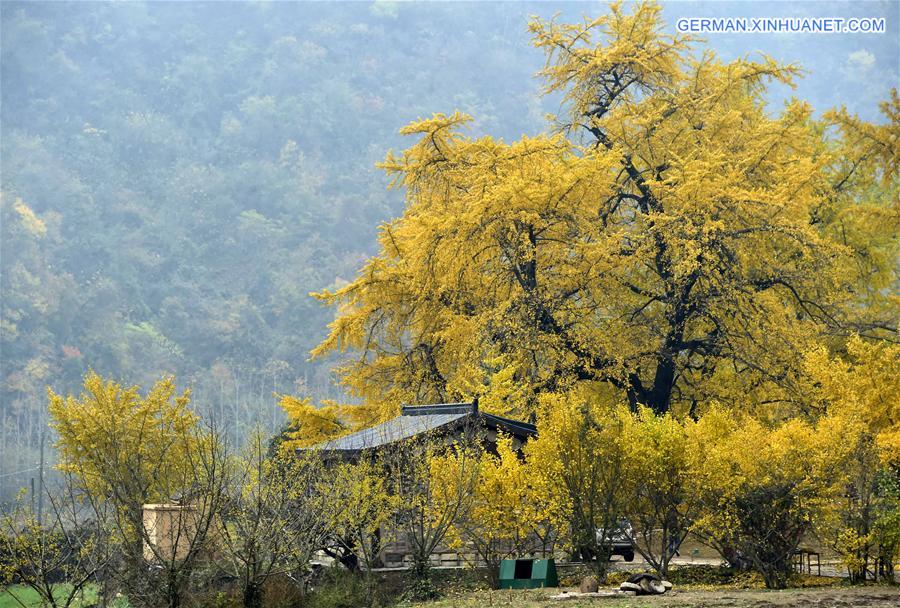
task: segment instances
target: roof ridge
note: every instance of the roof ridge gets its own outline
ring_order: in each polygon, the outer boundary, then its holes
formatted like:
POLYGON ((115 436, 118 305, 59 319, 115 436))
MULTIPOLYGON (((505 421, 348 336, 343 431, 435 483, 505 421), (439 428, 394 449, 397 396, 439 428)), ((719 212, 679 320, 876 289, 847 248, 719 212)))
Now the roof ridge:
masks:
POLYGON ((403 405, 401 408, 401 416, 414 416, 444 414, 478 414, 478 408, 477 401, 471 402, 417 405, 403 405))

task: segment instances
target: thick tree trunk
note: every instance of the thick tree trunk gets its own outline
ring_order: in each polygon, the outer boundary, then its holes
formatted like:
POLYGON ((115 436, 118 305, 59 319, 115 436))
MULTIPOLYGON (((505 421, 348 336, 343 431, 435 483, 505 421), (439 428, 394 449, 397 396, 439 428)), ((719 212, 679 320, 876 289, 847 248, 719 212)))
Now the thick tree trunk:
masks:
POLYGON ((763 576, 766 588, 771 589, 785 589, 791 574, 792 568, 788 559, 780 558, 773 558, 768 560, 764 559, 756 560, 756 568, 763 576))
POLYGON ((243 593, 243 604, 244 608, 261 608, 263 603, 263 594, 260 585, 255 582, 249 582, 245 587, 243 593))
POLYGON ((166 601, 167 608, 179 608, 181 603, 181 591, 177 575, 171 574, 168 578, 166 591, 167 599, 167 603, 166 601))

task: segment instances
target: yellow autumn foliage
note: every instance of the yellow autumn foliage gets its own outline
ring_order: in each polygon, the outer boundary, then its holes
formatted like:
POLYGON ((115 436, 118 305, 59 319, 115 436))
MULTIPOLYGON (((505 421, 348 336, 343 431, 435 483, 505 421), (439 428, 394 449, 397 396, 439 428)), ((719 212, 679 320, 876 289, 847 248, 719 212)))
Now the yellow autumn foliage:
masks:
POLYGON ((169 500, 174 487, 189 476, 188 455, 201 441, 197 415, 189 409, 190 391, 176 394, 174 377, 163 377, 143 396, 137 386, 125 387, 112 380, 105 380, 91 370, 84 379, 84 391, 78 396, 61 396, 48 389, 51 425, 58 434, 59 468, 84 480, 95 496, 120 500, 126 498, 134 505, 169 500))
POLYGON ((705 479, 703 462, 705 457, 704 439, 698 431, 698 425, 690 419, 681 420, 670 414, 658 416, 645 407, 635 413, 621 410, 619 415, 623 425, 621 443, 627 474, 622 477, 629 483, 624 510, 636 532, 636 549, 661 576, 665 577, 671 559, 702 510, 702 495, 705 479))
POLYGON ((512 437, 501 435, 497 438, 496 454, 486 451, 478 453, 473 483, 467 475, 460 474, 466 465, 464 459, 471 456, 454 453, 438 462, 442 471, 453 470, 454 474, 445 476, 449 484, 471 483, 471 502, 466 510, 458 515, 448 533, 448 544, 464 554, 471 554, 477 559, 469 564, 474 567, 480 562, 486 565, 492 584, 496 586, 501 560, 546 550, 551 548, 549 536, 551 531, 546 499, 534 477, 534 471, 514 447, 512 437))
POLYGON ((381 548, 394 540, 396 529, 393 520, 398 507, 399 496, 391 491, 391 483, 386 478, 381 464, 367 459, 335 465, 322 482, 330 487, 320 492, 328 497, 325 516, 336 536, 344 549, 357 555, 368 569, 374 567, 381 548))
POLYGON ((900 345, 894 343, 865 341, 858 336, 853 336, 846 342, 846 355, 842 357, 832 357, 825 348, 820 346, 808 352, 805 359, 806 372, 811 381, 810 393, 814 403, 830 416, 836 416, 861 422, 876 440, 883 463, 900 463, 900 370, 900 345))
POLYGON ((557 533, 559 548, 576 555, 599 557, 592 563, 601 579, 607 568, 607 542, 625 513, 627 494, 630 485, 623 441, 623 421, 620 409, 597 401, 577 392, 563 394, 547 394, 542 397, 541 413, 538 419, 538 437, 527 444, 525 450, 536 491, 543 495, 541 518, 549 520, 557 533))
POLYGON ((900 407, 900 346, 891 343, 867 341, 852 335, 839 354, 831 355, 823 346, 807 352, 805 362, 810 380, 808 392, 811 404, 821 415, 819 426, 821 434, 838 438, 847 455, 832 481, 838 496, 816 523, 820 537, 840 555, 850 574, 851 580, 858 582, 865 580, 870 569, 882 575, 900 552, 900 407))
POLYGON ((852 448, 844 441, 842 433, 848 430, 835 420, 825 418, 817 424, 794 418, 772 426, 747 415, 737 415, 716 407, 698 421, 697 430, 703 443, 701 499, 703 503, 702 511, 692 529, 717 547, 729 559, 745 560, 763 575, 768 587, 783 588, 790 573, 793 552, 835 501, 841 497, 844 489, 837 481, 852 448))
POLYGON ((337 351, 351 353, 338 370, 349 391, 368 402, 387 404, 449 402, 479 397, 488 411, 523 418, 538 412, 542 394, 603 385, 611 401, 648 406, 655 412, 698 413, 715 403, 753 411, 774 421, 803 410, 803 354, 841 329, 855 328, 872 338, 896 331, 898 300, 889 294, 896 279, 897 229, 897 97, 884 106, 889 125, 872 125, 838 110, 819 120, 809 105, 795 98, 779 109, 765 105, 769 83, 792 84, 800 70, 767 58, 726 61, 688 37, 666 34, 659 4, 613 5, 607 15, 572 25, 536 20, 530 25, 535 45, 546 52, 546 91, 563 95, 564 104, 551 132, 509 142, 467 132, 472 118, 458 112, 417 120, 400 131, 417 139, 403 152, 389 152, 381 166, 408 198, 404 215, 380 227, 380 253, 368 260, 353 283, 314 295, 338 311, 327 338, 312 352, 316 357, 337 351))
POLYGON ((379 408, 363 405, 346 405, 325 399, 318 408, 309 398, 300 398, 290 395, 282 395, 279 401, 279 405, 288 417, 288 430, 284 433, 281 448, 289 451, 294 449, 314 446, 384 420, 389 414, 379 408))
POLYGON ((37 237, 42 237, 46 235, 47 230, 45 222, 38 217, 32 209, 19 198, 17 198, 13 206, 14 209, 19 216, 21 223, 30 234, 37 237))

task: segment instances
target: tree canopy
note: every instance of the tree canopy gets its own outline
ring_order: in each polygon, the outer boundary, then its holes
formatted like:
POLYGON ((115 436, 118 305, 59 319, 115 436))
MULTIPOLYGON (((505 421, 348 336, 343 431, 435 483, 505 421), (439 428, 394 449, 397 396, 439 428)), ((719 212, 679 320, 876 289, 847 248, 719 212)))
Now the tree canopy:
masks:
POLYGON ((725 62, 687 36, 665 34, 658 4, 641 4, 630 10, 614 3, 607 15, 571 25, 536 19, 531 23, 534 44, 546 52, 546 93, 561 93, 565 101, 550 134, 507 142, 487 136, 471 137, 462 132, 470 117, 459 112, 417 121, 400 130, 418 141, 400 154, 390 153, 381 165, 408 196, 404 215, 380 228, 380 249, 350 285, 317 295, 340 310, 328 337, 312 353, 319 356, 338 350, 355 353, 342 368, 343 380, 355 394, 377 402, 435 402, 480 396, 488 409, 527 415, 534 410, 540 393, 564 391, 585 383, 610 398, 648 406, 656 413, 693 410, 709 402, 763 405, 776 414, 798 407, 803 353, 841 334, 896 337, 897 168, 900 100, 895 93, 883 106, 887 124, 869 124, 838 110, 816 120, 808 103, 793 98, 778 110, 765 105, 769 83, 793 83, 799 71, 766 57, 725 62))

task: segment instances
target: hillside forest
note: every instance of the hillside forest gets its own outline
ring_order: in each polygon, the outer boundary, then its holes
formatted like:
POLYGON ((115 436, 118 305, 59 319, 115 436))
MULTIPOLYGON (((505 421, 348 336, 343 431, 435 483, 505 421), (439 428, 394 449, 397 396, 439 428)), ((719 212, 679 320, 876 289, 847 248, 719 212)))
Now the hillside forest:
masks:
MULTIPOLYGON (((555 130, 545 117, 582 101, 565 97, 559 74, 533 78, 546 65, 543 51, 530 45, 529 14, 579 21, 590 4, 230 3, 227 11, 211 3, 2 3, 2 375, 0 387, 0 495, 7 497, 34 477, 47 421, 47 386, 60 394, 78 391, 89 369, 129 385, 149 386, 166 374, 192 391, 192 408, 219 422, 238 445, 257 424, 272 434, 286 422, 279 396, 294 395, 320 403, 432 401, 483 396, 498 412, 529 417, 537 397, 551 377, 626 378, 628 368, 644 378, 627 397, 646 403, 654 390, 646 346, 660 336, 634 333, 622 352, 593 333, 579 346, 543 343, 540 330, 518 346, 491 332, 496 323, 528 323, 526 309, 492 307, 468 284, 450 307, 435 311, 442 328, 416 326, 401 309, 388 310, 394 321, 420 330, 424 343, 443 345, 442 375, 423 379, 421 349, 388 356, 390 335, 359 358, 354 330, 328 327, 342 303, 357 311, 358 329, 372 320, 371 298, 402 296, 365 291, 366 260, 392 260, 384 223, 402 215, 407 204, 403 188, 387 189, 392 179, 419 192, 428 153, 420 147, 381 170, 387 150, 408 148, 414 141, 398 132, 406 124, 446 111, 445 118, 406 129, 417 134, 446 129, 460 156, 506 153, 477 138, 486 133, 510 141, 555 130), (522 354, 537 347, 555 353, 539 365, 529 367, 522 354), (371 380, 368 365, 397 374, 389 385, 371 380), (580 348, 604 354, 579 371, 580 348), (460 324, 456 311, 476 310, 474 325, 460 324), (469 330, 486 339, 475 345, 459 341, 469 330), (463 125, 476 140, 458 140, 454 130, 463 125), (457 368, 466 357, 488 369, 457 368)), ((808 92, 816 117, 838 103, 824 73, 777 73, 755 102, 771 101, 774 114, 793 84, 808 92)), ((892 290, 889 246, 897 215, 878 221, 883 231, 861 250, 875 279, 871 303, 892 290)), ((702 386, 722 385, 709 366, 697 363, 691 387, 679 385, 662 401, 689 410, 702 386)), ((557 296, 571 289, 571 302, 585 303, 583 294, 610 284, 570 284, 564 275, 541 297, 562 303, 556 313, 578 325, 578 313, 557 296)), ((874 318, 855 318, 841 329, 883 336, 888 313, 881 307, 874 318)), ((870 93, 851 109, 881 123, 897 118, 881 114, 870 93)), ((448 251, 490 241, 495 233, 466 238, 460 224, 448 251)), ((560 139, 531 142, 548 159, 563 152, 560 139)), ((399 226, 407 238, 430 230, 412 218, 399 226)), ((427 266, 409 273, 405 289, 426 284, 427 266)), ((703 348, 724 344, 719 335, 690 352, 697 359, 703 348)), ((825 327, 815 312, 815 331, 802 327, 804 341, 825 327)), ((882 181, 871 187, 894 196, 896 186, 882 181)), ((645 324, 656 314, 652 306, 633 318, 645 324)), ((736 349, 709 359, 738 362, 736 349)), ((852 196, 875 197, 851 181, 852 196)), ((723 398, 756 388, 735 384, 723 398)), ((798 345, 785 342, 770 364, 798 345)), ((641 305, 623 298, 621 314, 641 305)), ((435 242, 416 241, 424 257, 435 242)), ((49 469, 53 437, 44 438, 49 469)), ((801 271, 819 272, 824 257, 801 271)), ((607 337, 631 330, 605 327, 607 337)), ((443 266, 447 280, 459 267, 443 266)), ((748 52, 723 48, 725 57, 748 52)), ((604 238, 600 232, 573 238, 604 238)), ((578 216, 553 220, 582 222, 578 216)))
POLYGON ((145 386, 164 374, 174 374, 180 385, 192 387, 195 405, 228 422, 232 436, 240 437, 257 422, 274 431, 284 420, 273 393, 314 394, 318 399, 342 396, 330 378, 330 361, 308 363, 309 351, 321 340, 333 313, 309 296, 309 292, 350 281, 375 246, 375 227, 402 210, 402 195, 386 191, 387 178, 374 167, 386 148, 399 143, 399 126, 438 107, 457 106, 479 113, 482 128, 515 134, 533 129, 542 118, 531 76, 537 61, 522 61, 508 33, 524 34, 526 7, 514 15, 499 5, 480 6, 481 22, 457 6, 404 7, 355 4, 230 4, 227 13, 205 3, 95 4, 3 3, 2 392, 0 396, 0 483, 5 491, 26 485, 36 465, 41 431, 46 428, 46 387, 75 391, 87 369, 145 386), (461 33, 448 47, 448 34, 461 33))

